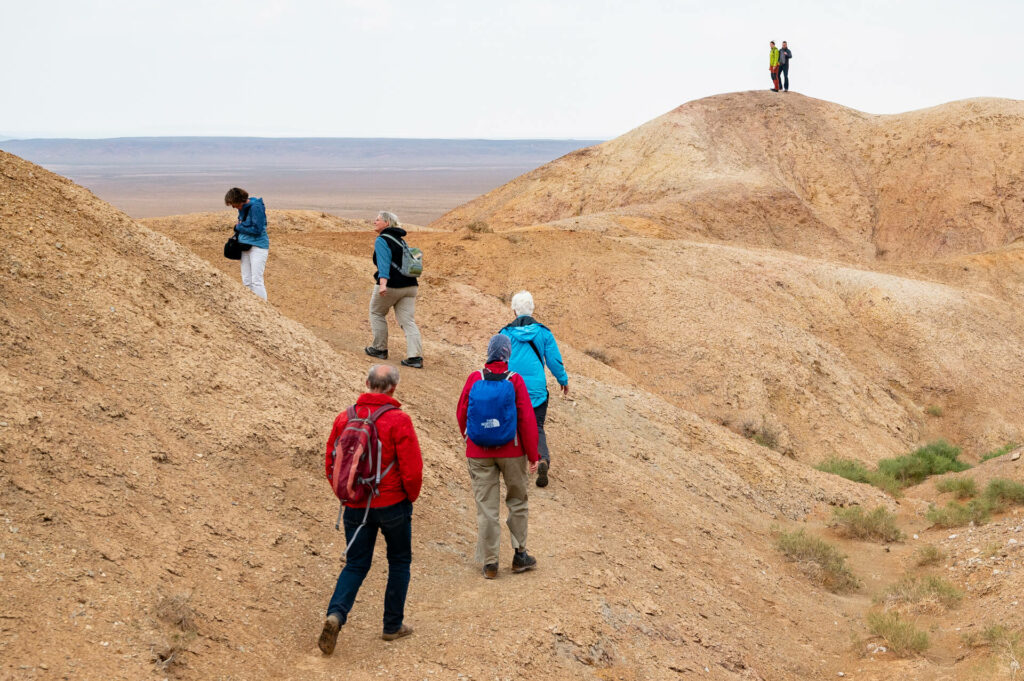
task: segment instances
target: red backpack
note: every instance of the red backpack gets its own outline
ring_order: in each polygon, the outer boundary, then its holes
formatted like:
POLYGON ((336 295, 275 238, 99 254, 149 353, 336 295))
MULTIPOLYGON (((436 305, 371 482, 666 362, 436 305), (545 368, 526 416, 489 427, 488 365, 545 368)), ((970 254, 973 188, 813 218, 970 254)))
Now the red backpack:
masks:
POLYGON ((359 504, 366 503, 366 511, 362 523, 353 535, 352 539, 365 524, 372 499, 377 496, 380 481, 396 465, 394 460, 385 469, 381 470, 381 444, 376 426, 377 419, 386 412, 397 408, 393 405, 384 405, 364 417, 359 417, 354 404, 346 410, 347 421, 345 427, 335 441, 327 456, 327 465, 331 471, 330 482, 335 495, 342 501, 335 528, 339 530, 344 503, 359 504))

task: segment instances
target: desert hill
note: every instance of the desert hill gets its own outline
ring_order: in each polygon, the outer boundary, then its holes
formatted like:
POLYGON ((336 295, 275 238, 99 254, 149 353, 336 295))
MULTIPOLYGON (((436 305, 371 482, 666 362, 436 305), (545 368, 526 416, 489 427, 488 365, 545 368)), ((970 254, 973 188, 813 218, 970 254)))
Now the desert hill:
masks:
POLYGON ((1024 280, 1024 156, 1014 141, 1024 133, 1024 102, 974 99, 898 116, 872 116, 801 95, 754 92, 717 96, 689 103, 614 140, 574 152, 453 211, 432 225, 476 239, 441 251, 447 274, 494 294, 527 285, 538 288, 569 339, 673 403, 736 429, 767 428, 783 449, 811 462, 836 454, 872 461, 904 450, 919 440, 941 433, 979 452, 1020 437, 1024 414, 1020 403, 1023 317, 1019 312, 1024 280), (947 414, 941 422, 923 417, 929 407, 947 414))
POLYGON ((313 644, 339 565, 340 539, 331 526, 336 508, 321 477, 323 439, 335 414, 356 396, 369 363, 354 340, 366 311, 344 292, 366 293, 366 265, 332 245, 352 236, 341 221, 303 213, 321 232, 297 229, 275 235, 272 298, 288 302, 290 319, 175 242, 132 221, 71 182, 4 153, 0 158, 0 217, 5 245, 0 261, 0 507, 4 513, 0 569, 5 595, 0 630, 3 678, 352 678, 477 677, 795 679, 834 672, 846 653, 846 631, 860 629, 860 603, 814 590, 771 548, 773 526, 794 523, 829 504, 889 503, 878 491, 811 470, 632 386, 626 377, 564 344, 573 371, 574 398, 553 408, 551 436, 561 458, 557 486, 532 494, 531 547, 542 563, 538 572, 484 583, 471 559, 476 527, 452 410, 463 379, 478 363, 487 332, 507 316, 503 303, 459 283, 438 281, 423 308, 423 324, 444 330, 428 336, 430 364, 423 372, 405 372, 399 394, 418 427, 427 470, 423 496, 416 509, 413 585, 408 609, 417 635, 392 647, 378 641, 383 570, 369 577, 335 657, 323 660, 313 644), (821 644, 780 652, 810 629, 843 632, 821 644), (320 340, 299 322, 312 315, 319 319, 320 340))
POLYGON ((571 153, 450 212, 435 224, 453 229, 481 220, 495 230, 568 220, 582 228, 647 233, 664 238, 705 240, 777 248, 807 255, 868 262, 878 257, 913 260, 997 248, 1024 234, 1024 151, 1014 142, 1024 136, 1024 101, 977 98, 901 115, 875 116, 794 93, 749 92, 720 95, 690 102, 612 141, 571 153))

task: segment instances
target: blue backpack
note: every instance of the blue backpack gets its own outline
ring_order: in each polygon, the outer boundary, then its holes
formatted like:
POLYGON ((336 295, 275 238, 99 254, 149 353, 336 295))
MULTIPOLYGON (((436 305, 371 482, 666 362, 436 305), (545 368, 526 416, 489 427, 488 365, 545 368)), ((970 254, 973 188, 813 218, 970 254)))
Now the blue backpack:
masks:
POLYGON ((515 387, 510 379, 515 373, 493 374, 485 369, 481 372, 481 379, 474 383, 470 390, 468 402, 466 437, 479 447, 495 448, 517 440, 517 415, 515 387))

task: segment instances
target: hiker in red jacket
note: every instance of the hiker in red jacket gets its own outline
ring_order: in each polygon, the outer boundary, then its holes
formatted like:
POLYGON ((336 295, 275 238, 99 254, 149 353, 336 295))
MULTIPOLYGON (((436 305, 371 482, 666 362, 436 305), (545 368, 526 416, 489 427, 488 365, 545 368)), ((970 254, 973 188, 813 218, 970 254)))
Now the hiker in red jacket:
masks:
MULTIPOLYGON (((423 464, 419 444, 410 417, 399 409, 401 405, 393 396, 399 380, 398 368, 387 365, 375 365, 370 370, 366 384, 369 392, 359 395, 355 405, 357 416, 364 418, 384 405, 396 407, 377 417, 376 426, 381 444, 381 471, 395 464, 380 480, 378 495, 371 498, 368 514, 366 504, 345 506, 343 518, 348 548, 346 563, 338 578, 318 645, 325 656, 333 653, 340 628, 346 621, 360 587, 370 568, 378 529, 383 535, 387 546, 388 576, 385 594, 382 638, 389 641, 409 635, 414 630, 404 622, 404 607, 410 579, 411 551, 411 521, 413 505, 421 489, 423 464), (357 531, 365 515, 366 525, 357 531)), ((346 412, 341 412, 335 420, 327 445, 327 461, 331 460, 331 453, 348 420, 346 412)), ((326 470, 328 481, 333 475, 329 463, 326 470)))
POLYGON ((511 343, 508 337, 498 334, 489 341, 486 367, 469 375, 457 405, 457 418, 461 432, 466 440, 466 455, 477 509, 478 535, 476 559, 483 564, 483 576, 493 580, 497 575, 501 532, 499 523, 500 505, 500 478, 504 478, 506 488, 507 524, 515 552, 512 562, 512 571, 517 573, 536 568, 537 560, 526 552, 528 517, 527 491, 529 480, 527 472, 536 473, 539 459, 537 427, 529 392, 521 376, 508 370, 511 343))

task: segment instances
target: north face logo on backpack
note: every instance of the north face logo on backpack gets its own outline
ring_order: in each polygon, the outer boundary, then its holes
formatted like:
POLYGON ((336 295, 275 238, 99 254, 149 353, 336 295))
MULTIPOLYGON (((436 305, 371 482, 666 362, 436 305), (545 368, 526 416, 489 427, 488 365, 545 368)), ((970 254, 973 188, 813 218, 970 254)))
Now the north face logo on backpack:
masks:
POLYGON ((478 446, 489 448, 499 447, 517 439, 517 411, 514 385, 510 380, 514 373, 492 374, 485 370, 481 372, 481 380, 476 381, 471 388, 468 398, 466 437, 478 446))

